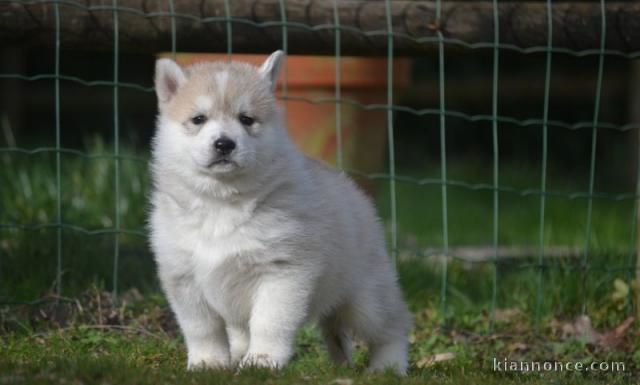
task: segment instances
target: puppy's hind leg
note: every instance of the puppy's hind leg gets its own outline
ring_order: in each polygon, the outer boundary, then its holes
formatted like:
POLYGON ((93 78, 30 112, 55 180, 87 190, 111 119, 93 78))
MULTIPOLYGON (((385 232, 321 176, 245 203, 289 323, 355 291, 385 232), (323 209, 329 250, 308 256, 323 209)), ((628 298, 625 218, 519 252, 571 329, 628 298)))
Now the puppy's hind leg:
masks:
POLYGON ((389 280, 385 286, 379 284, 367 291, 363 291, 355 298, 353 315, 354 331, 365 341, 369 348, 369 371, 382 371, 388 368, 395 370, 399 375, 405 375, 408 365, 408 334, 411 327, 411 315, 402 299, 401 293, 395 281, 389 280))
POLYGON ((333 312, 333 313, 321 319, 319 324, 331 359, 337 364, 350 364, 352 360, 352 341, 349 330, 345 326, 337 312, 333 312))
POLYGON ((375 372, 382 371, 388 368, 394 369, 399 375, 405 375, 407 370, 408 352, 408 342, 406 338, 400 336, 397 338, 369 343, 369 348, 370 358, 368 371, 375 372))

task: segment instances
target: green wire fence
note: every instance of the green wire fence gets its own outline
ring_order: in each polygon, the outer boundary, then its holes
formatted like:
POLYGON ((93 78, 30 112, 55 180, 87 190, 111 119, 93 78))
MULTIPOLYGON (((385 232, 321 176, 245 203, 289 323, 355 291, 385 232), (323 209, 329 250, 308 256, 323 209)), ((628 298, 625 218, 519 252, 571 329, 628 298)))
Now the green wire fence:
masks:
MULTIPOLYGON (((179 25, 190 23, 201 25, 224 25, 226 53, 230 56, 235 53, 234 36, 238 29, 248 26, 260 29, 280 29, 281 42, 270 42, 287 52, 296 46, 290 39, 301 31, 320 33, 333 32, 325 44, 334 46, 328 53, 335 57, 335 85, 333 98, 303 99, 307 103, 335 105, 336 165, 344 169, 343 148, 343 105, 360 109, 386 111, 386 135, 388 150, 388 173, 366 173, 347 169, 357 177, 388 182, 390 251, 393 261, 399 260, 401 230, 399 226, 397 184, 406 183, 418 186, 439 186, 442 237, 440 246, 439 299, 442 313, 447 314, 450 301, 450 262, 462 259, 452 251, 450 235, 451 188, 491 193, 491 245, 494 256, 485 262, 491 265, 490 312, 493 316, 498 306, 498 292, 501 282, 500 264, 501 196, 506 194, 537 198, 537 232, 529 237, 537 246, 535 258, 518 266, 536 271, 536 288, 533 308, 536 321, 540 319, 545 293, 545 271, 556 266, 549 263, 545 244, 549 225, 547 214, 549 197, 585 201, 586 217, 584 242, 576 271, 580 275, 581 313, 587 312, 589 277, 591 271, 625 273, 628 283, 634 278, 638 203, 640 185, 633 191, 612 193, 595 191, 599 131, 608 130, 630 135, 640 127, 636 122, 622 124, 600 121, 600 111, 607 58, 630 60, 640 58, 640 50, 608 49, 607 3, 603 0, 597 3, 600 11, 599 34, 597 48, 577 49, 554 45, 554 3, 550 0, 545 1, 546 44, 523 47, 502 40, 500 2, 496 0, 489 1, 493 28, 492 41, 471 42, 447 35, 441 27, 444 7, 451 4, 443 1, 425 2, 434 7, 435 22, 427 28, 431 35, 418 37, 396 31, 402 21, 393 10, 396 2, 384 0, 384 19, 377 19, 376 28, 366 30, 343 24, 341 11, 345 3, 335 0, 330 5, 330 22, 310 25, 288 19, 288 1, 278 0, 275 20, 255 20, 232 15, 231 3, 225 0, 215 16, 204 16, 176 11, 178 3, 184 8, 185 1, 167 0, 168 11, 150 11, 123 6, 116 0, 110 5, 92 5, 88 2, 64 0, 34 0, 30 1, 0 1, 0 7, 11 7, 16 14, 32 7, 41 7, 52 13, 54 30, 49 38, 55 54, 53 72, 30 75, 19 73, 0 73, 0 78, 30 82, 53 81, 55 117, 51 128, 55 131, 55 146, 24 148, 8 144, 0 149, 0 156, 25 157, 52 153, 55 157, 55 223, 25 223, 18 220, 0 223, 1 239, 9 239, 22 231, 55 231, 56 249, 44 251, 56 260, 55 293, 58 298, 64 296, 65 247, 64 232, 76 232, 84 236, 113 235, 111 289, 115 295, 120 287, 122 236, 146 237, 143 222, 133 229, 124 225, 121 217, 123 196, 121 169, 131 162, 145 164, 146 158, 122 153, 120 134, 121 108, 120 90, 153 93, 153 88, 141 83, 123 82, 120 77, 121 41, 120 18, 135 16, 169 23, 171 53, 180 53, 179 25), (112 91, 113 147, 108 153, 96 154, 62 146, 61 85, 64 81, 87 87, 110 87, 112 91), (88 160, 113 159, 112 202, 112 224, 103 228, 89 228, 65 221, 62 174, 65 166, 63 159, 67 154, 88 160), (111 79, 91 80, 65 74, 61 68, 63 32, 62 10, 69 10, 94 15, 111 13, 113 75, 111 79), (550 105, 552 65, 558 55, 582 58, 594 56, 598 58, 596 87, 591 121, 568 122, 550 119, 550 105), (491 114, 474 114, 447 108, 447 49, 466 50, 491 50, 492 56, 491 114), (542 101, 541 118, 522 119, 509 116, 499 109, 501 57, 505 53, 521 55, 545 54, 544 97, 542 101), (341 58, 345 50, 354 51, 352 38, 355 34, 367 39, 384 38, 386 47, 375 52, 387 59, 386 88, 386 103, 368 104, 345 98, 342 91, 341 58), (398 174, 396 167, 396 113, 437 117, 439 127, 439 178, 424 178, 398 174), (467 123, 487 122, 491 124, 492 183, 478 183, 452 178, 448 166, 447 124, 451 119, 459 119, 467 123), (415 46, 432 46, 431 57, 437 56, 438 108, 418 108, 394 103, 394 61, 397 47, 405 49, 405 40, 415 46), (591 130, 587 190, 571 192, 556 191, 548 188, 549 132, 553 130, 591 130), (502 125, 541 128, 540 171, 538 188, 522 188, 502 183, 501 174, 499 131, 502 125), (633 209, 629 213, 629 245, 625 264, 621 266, 597 266, 592 264, 593 206, 596 200, 617 202, 630 201, 633 209)), ((291 96, 288 89, 288 71, 285 66, 281 94, 283 100, 300 100, 295 96, 291 96)), ((31 298, 0 298, 3 303, 29 303, 31 298)), ((0 281, 12 272, 6 270, 0 253, 0 281)), ((17 180, 1 180, 2 185, 16 184, 17 180)), ((10 212, 11 207, 2 207, 2 211, 10 212)), ((0 33, 0 39, 8 37, 0 33)))

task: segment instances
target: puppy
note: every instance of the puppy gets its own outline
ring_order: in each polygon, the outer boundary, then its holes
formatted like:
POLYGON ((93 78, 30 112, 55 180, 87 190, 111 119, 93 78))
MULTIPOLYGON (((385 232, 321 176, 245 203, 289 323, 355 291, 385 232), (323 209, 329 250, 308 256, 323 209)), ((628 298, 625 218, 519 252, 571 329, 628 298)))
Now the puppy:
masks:
POLYGON ((250 365, 273 368, 283 367, 292 358, 296 333, 306 321, 317 321, 326 341, 331 358, 337 363, 350 363, 352 337, 358 337, 369 346, 371 371, 390 367, 402 375, 407 369, 408 332, 411 326, 411 318, 397 282, 396 273, 385 248, 383 228, 372 204, 347 175, 303 155, 289 139, 274 93, 283 53, 277 50, 260 67, 238 62, 212 62, 196 64, 184 69, 168 58, 157 60, 155 82, 159 108, 156 133, 153 141, 151 168, 153 177, 152 210, 150 219, 151 241, 162 285, 181 328, 188 349, 188 368, 224 368, 250 365))

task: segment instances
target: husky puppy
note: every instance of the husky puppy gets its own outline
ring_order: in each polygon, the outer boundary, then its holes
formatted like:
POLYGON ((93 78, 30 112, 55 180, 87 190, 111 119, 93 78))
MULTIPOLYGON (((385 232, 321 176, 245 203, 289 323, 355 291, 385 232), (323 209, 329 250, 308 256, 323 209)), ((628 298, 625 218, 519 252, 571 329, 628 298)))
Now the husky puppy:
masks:
POLYGON ((156 64, 155 83, 159 106, 151 165, 154 185, 150 222, 151 240, 161 282, 186 341, 189 368, 222 368, 251 365, 273 368, 283 367, 292 358, 296 333, 306 321, 317 320, 333 360, 339 363, 350 363, 352 337, 358 337, 369 346, 371 371, 391 367, 402 375, 407 369, 407 335, 411 326, 411 318, 397 282, 396 273, 385 249, 383 229, 372 204, 348 176, 302 154, 289 138, 274 93, 283 53, 277 50, 260 67, 238 62, 212 62, 196 64, 183 69, 170 59, 159 59, 156 64))

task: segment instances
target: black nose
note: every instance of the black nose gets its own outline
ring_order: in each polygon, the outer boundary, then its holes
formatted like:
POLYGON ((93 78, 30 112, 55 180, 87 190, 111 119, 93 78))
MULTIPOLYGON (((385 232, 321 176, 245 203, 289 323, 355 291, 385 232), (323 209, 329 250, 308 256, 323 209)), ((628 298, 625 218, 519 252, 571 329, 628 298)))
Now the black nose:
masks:
POLYGON ((234 141, 228 138, 222 137, 223 138, 217 139, 214 143, 214 147, 217 152, 222 155, 227 155, 229 154, 235 149, 236 145, 234 141))

